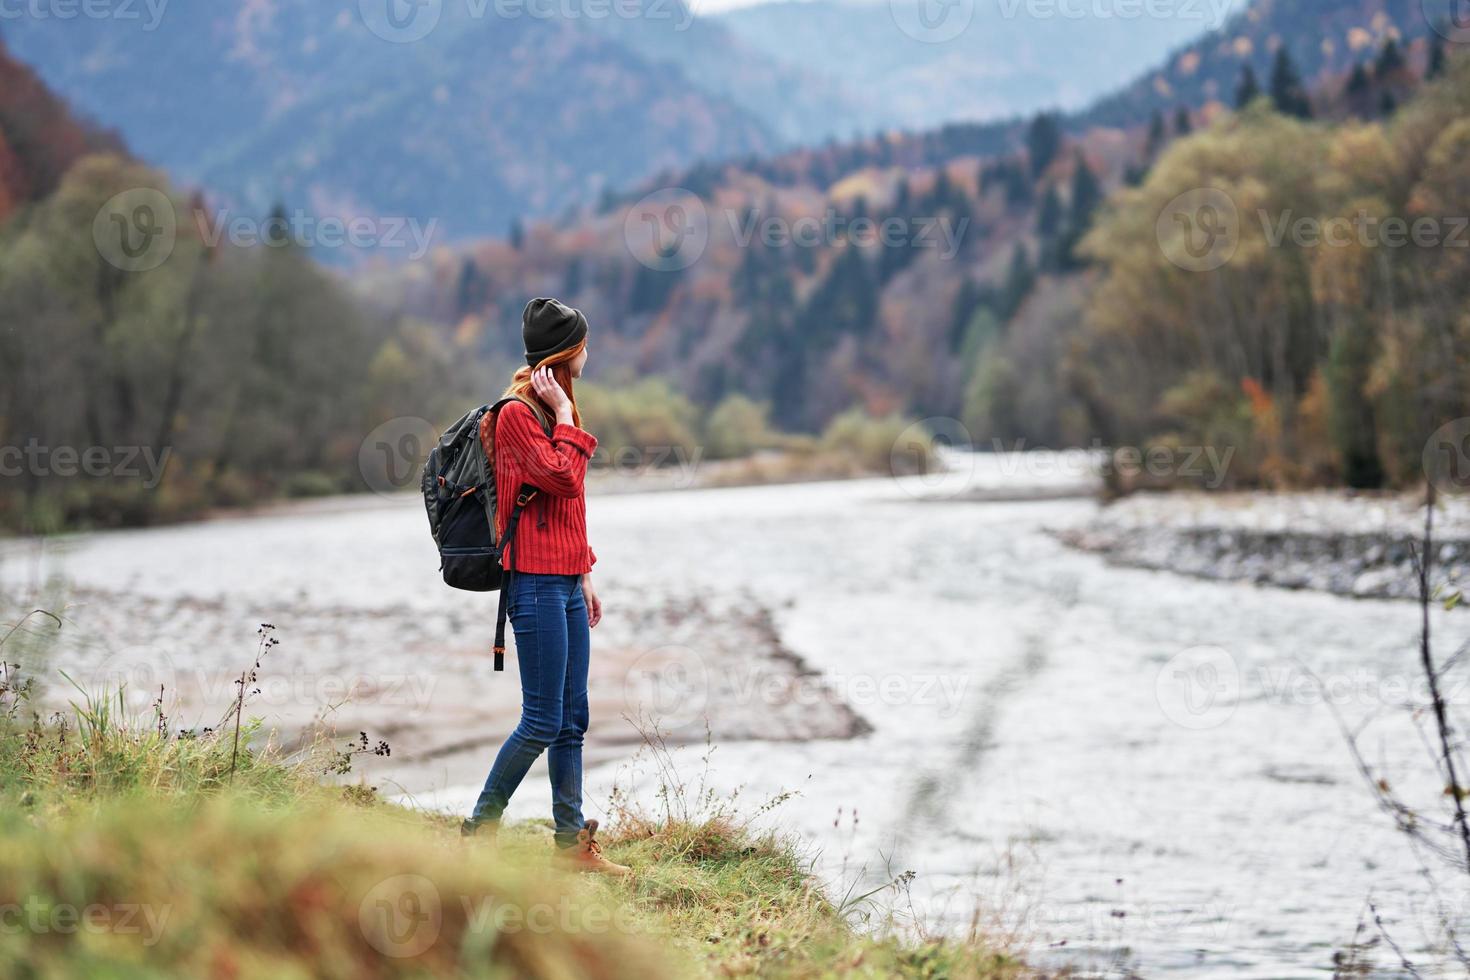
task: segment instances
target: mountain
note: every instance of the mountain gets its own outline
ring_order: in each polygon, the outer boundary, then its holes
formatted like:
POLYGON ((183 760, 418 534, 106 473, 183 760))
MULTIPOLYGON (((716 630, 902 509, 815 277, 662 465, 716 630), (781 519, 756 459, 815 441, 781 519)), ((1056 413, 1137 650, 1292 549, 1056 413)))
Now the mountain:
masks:
POLYGON ((1108 5, 1049 0, 975 0, 941 5, 932 0, 787 0, 735 9, 716 18, 742 40, 776 60, 835 81, 863 107, 862 132, 883 128, 926 129, 957 121, 998 119, 1048 109, 1078 109, 1126 83, 1178 46, 1218 26, 1242 0, 1185 0, 1164 6, 1169 15, 1148 17, 1142 4, 1131 14, 1127 4, 1108 5))
MULTIPOLYGON (((601 207, 534 226, 514 242, 490 241, 370 284, 376 302, 454 326, 453 340, 473 356, 512 358, 518 309, 530 296, 556 294, 584 308, 599 328, 597 364, 611 378, 663 374, 698 404, 710 406, 736 391, 770 403, 783 425, 818 429, 855 404, 872 411, 967 419, 976 435, 1055 445, 1152 434, 1154 403, 1118 422, 1119 377, 1075 360, 1098 339, 1082 333, 1101 266, 1084 246, 1095 217, 1139 186, 1173 187, 1178 172, 1158 174, 1174 145, 1229 147, 1228 138, 1201 142, 1200 132, 1245 130, 1252 156, 1218 158, 1243 172, 1236 179, 1263 183, 1271 134, 1284 129, 1298 148, 1327 146, 1351 160, 1354 127, 1330 128, 1257 106, 1237 117, 1204 91, 1161 92, 1148 81, 1170 68, 1151 71, 1122 91, 1153 90, 1134 110, 1121 95, 1070 115, 1042 113, 1029 120, 953 125, 921 133, 892 132, 759 158, 737 158, 664 174, 605 199, 601 207), (887 241, 876 231, 892 221, 899 235, 887 241), (1102 107, 1115 114, 1111 126, 1093 120, 1102 107)), ((1293 4, 1260 2, 1240 24, 1314 69, 1306 85, 1320 119, 1354 119, 1416 147, 1404 159, 1419 156, 1427 140, 1393 130, 1397 105, 1411 105, 1434 59, 1431 44, 1388 27, 1386 4, 1364 6, 1360 23, 1341 21, 1344 36, 1379 36, 1384 46, 1359 45, 1356 59, 1313 60, 1327 26, 1341 20, 1335 4, 1315 0, 1293 4), (1345 97, 1354 64, 1365 76, 1370 99, 1345 97), (1294 45, 1281 41, 1288 26, 1307 35, 1294 45)), ((1218 403, 1227 419, 1237 410, 1228 373, 1218 403)), ((1169 196, 1138 210, 1151 230, 1169 196)), ((1331 186, 1349 186, 1358 178, 1317 168, 1331 186)), ((1224 77, 1242 65, 1200 58, 1224 77)), ((1407 196, 1389 202, 1403 214, 1417 198, 1407 196)), ((1196 47, 1219 49, 1222 33, 1196 47)), ((1207 168, 1197 150, 1182 157, 1207 168)), ((1315 366, 1311 350, 1294 367, 1315 366)), ((1117 356, 1104 344, 1090 356, 1117 356)), ((1188 186, 1209 186, 1207 171, 1188 186)), ((1266 370, 1251 382, 1274 384, 1266 370)), ((1188 282, 1167 287, 1189 296, 1188 282)))
POLYGON ((396 26, 357 0, 233 0, 229 3, 167 5, 156 23, 87 18, 68 20, 24 18, 7 22, 12 49, 80 110, 116 125, 141 156, 230 205, 261 215, 278 202, 323 216, 385 215, 437 221, 441 239, 503 233, 515 217, 547 215, 657 171, 702 159, 771 152, 819 120, 842 116, 840 101, 797 71, 762 60, 714 23, 692 18, 678 1, 651 0, 646 9, 624 0, 613 18, 549 16, 536 5, 432 4, 409 10, 439 12, 425 25, 396 26))

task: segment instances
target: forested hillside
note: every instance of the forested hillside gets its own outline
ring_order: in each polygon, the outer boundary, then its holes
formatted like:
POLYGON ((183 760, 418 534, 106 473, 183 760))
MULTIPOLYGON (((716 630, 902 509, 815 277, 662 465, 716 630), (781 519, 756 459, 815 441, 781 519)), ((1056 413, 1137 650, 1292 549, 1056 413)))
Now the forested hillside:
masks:
POLYGON ((1379 218, 1454 220, 1453 180, 1457 114, 1470 112, 1462 64, 1447 81, 1447 49, 1437 34, 1404 44, 1376 13, 1364 29, 1386 34, 1337 73, 1305 75, 1291 50, 1279 48, 1263 78, 1242 70, 1230 102, 1182 103, 1127 126, 1068 130, 1080 121, 1043 114, 1024 124, 958 127, 912 136, 898 134, 665 175, 578 219, 535 227, 375 286, 378 299, 457 326, 457 341, 490 356, 512 354, 516 312, 530 295, 556 293, 584 307, 598 325, 599 362, 616 376, 661 373, 705 406, 738 391, 770 403, 778 424, 816 430, 849 406, 962 419, 975 441, 1059 445, 1229 442, 1237 454, 1231 478, 1244 483, 1347 481, 1364 486, 1411 479, 1427 421, 1444 416, 1462 379, 1452 358, 1432 357, 1433 378, 1402 374, 1424 313, 1457 309, 1456 249, 1369 248, 1355 266, 1346 251, 1280 241, 1261 252, 1261 206, 1273 222, 1351 217, 1364 207, 1379 218), (1219 187, 1233 202, 1238 253, 1223 268, 1193 272, 1171 264, 1155 222, 1163 205, 1195 187, 1219 187), (1403 281, 1390 313, 1348 300, 1369 275, 1403 281), (1445 395, 1431 406, 1404 401, 1425 384, 1445 395))
POLYGON ((127 155, 117 140, 75 120, 63 102, 0 49, 0 447, 0 527, 45 531, 90 524, 139 523, 180 517, 219 504, 248 502, 282 493, 318 493, 362 488, 357 454, 366 435, 384 419, 448 411, 459 375, 429 326, 366 313, 335 280, 291 243, 235 247, 211 225, 212 208, 175 192, 163 175, 127 155), (121 247, 124 241, 145 261, 135 266, 121 247))
POLYGON ((1295 69, 1307 89, 1318 90, 1361 63, 1375 59, 1385 42, 1393 40, 1402 46, 1425 40, 1441 40, 1429 18, 1449 14, 1449 5, 1415 0, 1355 0, 1333 3, 1316 0, 1254 0, 1222 27, 1179 49, 1156 68, 1080 115, 1079 123, 1116 126, 1134 123, 1156 110, 1167 112, 1181 104, 1200 108, 1211 103, 1234 104, 1243 72, 1247 67, 1263 89, 1274 70, 1277 53, 1287 38, 1295 69))
POLYGON ((1426 439, 1439 425, 1470 414, 1470 317, 1470 240, 1464 206, 1470 201, 1470 59, 1458 58, 1450 71, 1385 120, 1325 126, 1269 110, 1266 100, 1169 150, 1143 185, 1112 198, 1082 250, 1101 266, 1077 340, 1055 374, 1069 386, 1107 394, 1092 423, 1125 440, 1151 439, 1238 446, 1251 476, 1269 484, 1344 480, 1356 486, 1409 483, 1422 477, 1426 439), (1187 248, 1207 244, 1203 229, 1158 229, 1156 217, 1191 188, 1203 188, 1233 229, 1194 260, 1187 248))

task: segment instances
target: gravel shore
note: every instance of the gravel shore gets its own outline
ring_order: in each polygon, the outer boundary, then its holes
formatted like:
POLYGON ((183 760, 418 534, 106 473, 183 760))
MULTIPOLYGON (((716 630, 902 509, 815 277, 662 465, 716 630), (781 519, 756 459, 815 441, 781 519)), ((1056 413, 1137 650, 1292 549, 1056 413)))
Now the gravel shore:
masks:
MULTIPOLYGON (((1409 599, 1418 595, 1414 558, 1425 529, 1422 497, 1358 494, 1342 491, 1287 493, 1180 493, 1135 495, 1104 507, 1084 526, 1053 530, 1068 545, 1099 554, 1118 565, 1171 571, 1200 578, 1247 581, 1295 589, 1311 589, 1358 597, 1409 599)), ((1446 497, 1436 509, 1432 581, 1437 585, 1464 583, 1470 576, 1470 500, 1446 497)))

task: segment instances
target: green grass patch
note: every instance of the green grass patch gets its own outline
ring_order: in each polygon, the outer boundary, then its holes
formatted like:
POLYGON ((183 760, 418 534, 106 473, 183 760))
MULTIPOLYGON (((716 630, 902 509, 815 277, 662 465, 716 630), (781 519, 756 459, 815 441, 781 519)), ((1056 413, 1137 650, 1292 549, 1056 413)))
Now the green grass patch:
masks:
POLYGON ((983 942, 901 938, 895 930, 856 928, 853 910, 831 902, 796 841, 753 830, 750 818, 705 790, 665 784, 661 814, 651 815, 616 799, 617 817, 602 837, 609 857, 636 870, 628 880, 567 873, 554 862, 550 826, 542 820, 507 825, 496 842, 460 839, 455 818, 392 806, 365 785, 349 783, 352 759, 372 747, 323 737, 297 753, 283 754, 248 721, 235 725, 247 702, 213 728, 185 734, 171 728, 160 707, 140 717, 124 713, 120 695, 77 692, 71 711, 43 719, 30 709, 30 689, 9 667, 0 681, 0 977, 354 978, 421 977, 656 978, 705 976, 1007 978, 1028 975, 1023 963, 983 942))

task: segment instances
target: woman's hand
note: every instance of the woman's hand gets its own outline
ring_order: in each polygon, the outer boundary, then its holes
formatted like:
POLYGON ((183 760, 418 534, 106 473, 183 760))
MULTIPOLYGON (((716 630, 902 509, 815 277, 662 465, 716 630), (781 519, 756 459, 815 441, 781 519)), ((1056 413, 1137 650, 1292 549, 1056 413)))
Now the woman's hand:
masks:
POLYGON ((587 608, 589 623, 589 628, 596 627, 602 618, 602 604, 593 586, 591 574, 587 573, 582 576, 582 588, 587 608))
POLYGON ((555 379, 550 368, 537 368, 532 371, 532 386, 535 393, 554 413, 558 424, 571 425, 573 421, 572 404, 566 393, 555 379))

